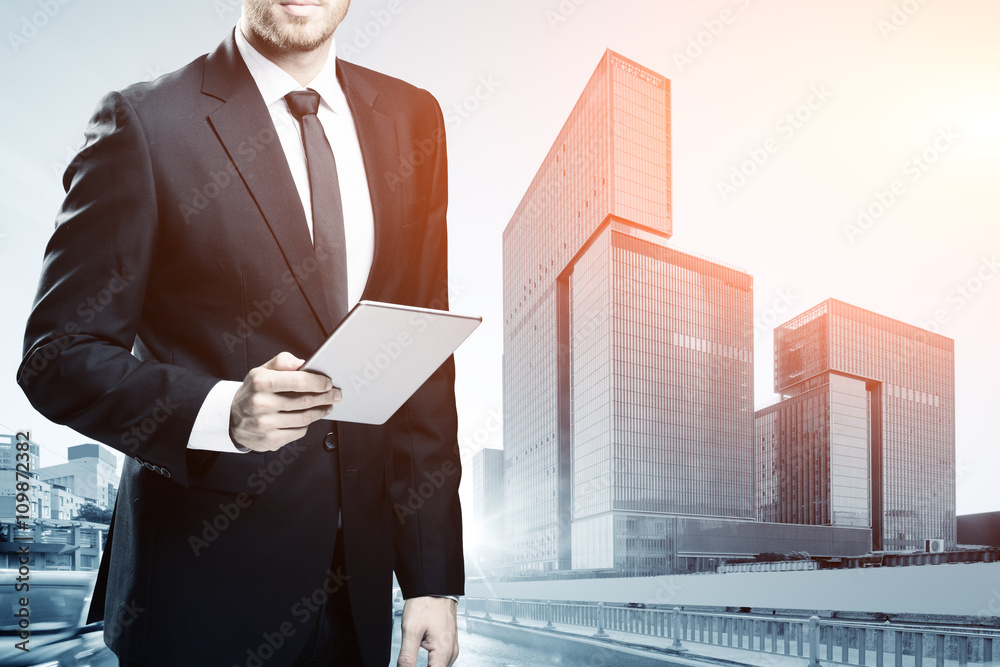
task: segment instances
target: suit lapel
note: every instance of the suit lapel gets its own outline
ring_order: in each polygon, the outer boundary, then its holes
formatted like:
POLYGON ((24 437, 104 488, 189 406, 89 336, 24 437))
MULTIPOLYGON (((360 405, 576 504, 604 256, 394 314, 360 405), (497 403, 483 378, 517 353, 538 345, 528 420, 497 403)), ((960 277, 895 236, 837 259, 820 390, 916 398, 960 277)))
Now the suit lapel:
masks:
MULTIPOLYGON (((311 278, 307 268, 315 261, 313 245, 291 173, 268 111, 250 74, 238 52, 231 34, 207 59, 202 92, 222 100, 223 104, 209 114, 209 121, 247 186, 320 326, 328 335, 336 324, 330 317, 321 281, 311 278)), ((398 143, 395 120, 377 108, 378 93, 359 68, 337 59, 337 72, 355 122, 371 198, 375 231, 374 259, 362 298, 377 299, 388 276, 401 218, 403 193, 393 191, 384 175, 399 172, 401 149, 398 143)))
POLYGON ((329 335, 333 327, 320 280, 307 271, 316 262, 312 242, 297 190, 270 115, 250 74, 238 53, 232 35, 220 47, 207 58, 202 92, 223 100, 224 104, 209 114, 209 121, 240 174, 271 231, 291 272, 321 327, 329 335))
POLYGON ((378 299, 383 285, 391 269, 390 263, 398 236, 398 228, 402 213, 402 192, 394 192, 389 186, 385 175, 399 171, 401 148, 398 143, 395 120, 377 108, 378 91, 364 78, 363 72, 351 64, 337 59, 337 72, 354 119, 361 149, 372 206, 375 231, 375 243, 373 263, 362 297, 364 299, 378 299))

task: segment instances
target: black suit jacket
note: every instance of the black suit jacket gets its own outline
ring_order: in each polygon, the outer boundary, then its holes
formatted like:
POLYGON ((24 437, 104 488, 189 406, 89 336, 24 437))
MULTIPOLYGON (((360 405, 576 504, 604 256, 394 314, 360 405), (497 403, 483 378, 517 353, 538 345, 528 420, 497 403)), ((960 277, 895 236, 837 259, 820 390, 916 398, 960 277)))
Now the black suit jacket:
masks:
MULTIPOLYGON (((305 359, 333 329, 299 197, 268 112, 231 36, 217 50, 162 78, 109 94, 102 100, 87 130, 87 141, 64 175, 67 194, 46 253, 36 301, 28 323, 18 382, 39 412, 127 454, 106 561, 105 638, 118 655, 149 665, 244 665, 278 643, 266 665, 286 665, 300 650, 316 619, 303 600, 323 598, 322 589, 347 589, 367 665, 385 665, 389 658, 391 572, 394 566, 405 597, 464 592, 453 360, 448 360, 384 426, 316 422, 302 439, 274 453, 216 453, 186 449, 192 425, 205 397, 219 379, 242 380, 249 371, 285 349, 305 359), (329 572, 341 496, 347 577, 329 572), (330 433, 340 444, 333 452, 322 446, 330 433)), ((338 60, 338 74, 356 122, 374 209, 375 255, 363 298, 426 307, 447 308, 446 231, 447 179, 443 117, 431 94, 387 76, 338 60)))

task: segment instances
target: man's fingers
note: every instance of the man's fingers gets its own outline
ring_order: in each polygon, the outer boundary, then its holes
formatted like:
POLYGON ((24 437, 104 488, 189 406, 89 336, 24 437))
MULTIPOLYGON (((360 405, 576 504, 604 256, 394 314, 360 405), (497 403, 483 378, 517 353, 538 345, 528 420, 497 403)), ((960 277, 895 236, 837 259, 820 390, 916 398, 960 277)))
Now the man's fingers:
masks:
POLYGON ((282 352, 261 366, 251 370, 234 397, 230 419, 230 436, 238 443, 258 451, 273 451, 304 435, 306 426, 329 415, 332 405, 342 400, 342 390, 334 387, 328 377, 314 373, 297 370, 304 362, 288 352, 282 352))
POLYGON ((456 635, 446 630, 439 629, 437 633, 431 636, 431 628, 428 628, 423 645, 428 654, 427 667, 451 667, 458 658, 458 644, 456 635))
MULTIPOLYGON (((401 623, 402 631, 401 646, 399 656, 397 662, 397 667, 416 667, 419 648, 423 637, 424 631, 421 625, 415 631, 404 619, 401 623)), ((406 612, 404 605, 404 617, 406 612)))
POLYGON ((427 667, 451 667, 457 659, 458 655, 457 645, 450 644, 446 646, 428 648, 428 658, 427 667))
POLYGON ((274 412, 294 412, 308 410, 319 407, 332 405, 340 401, 341 393, 339 389, 334 388, 320 393, 311 393, 289 392, 270 395, 267 403, 272 407, 274 412))
POLYGON ((321 393, 331 390, 333 386, 331 381, 328 377, 318 374, 309 372, 292 370, 280 371, 260 367, 251 371, 248 378, 252 388, 255 392, 265 393, 321 393))
POLYGON ((292 441, 297 440, 305 436, 307 432, 307 427, 293 428, 272 430, 259 442, 256 448, 259 451, 277 451, 292 441))
POLYGON ((298 358, 294 355, 288 352, 282 352, 277 355, 265 363, 262 367, 270 370, 283 371, 297 371, 305 361, 298 358))
POLYGON ((266 425, 268 428, 279 429, 290 429, 306 427, 316 421, 323 418, 329 414, 330 410, 330 404, 325 404, 305 410, 301 410, 288 412, 279 412, 271 417, 272 421, 266 425))
POLYGON ((404 605, 402 625, 402 641, 397 667, 415 667, 418 652, 421 647, 427 651, 427 667, 451 667, 458 658, 458 646, 456 620, 456 604, 446 598, 430 596, 409 598, 404 605))

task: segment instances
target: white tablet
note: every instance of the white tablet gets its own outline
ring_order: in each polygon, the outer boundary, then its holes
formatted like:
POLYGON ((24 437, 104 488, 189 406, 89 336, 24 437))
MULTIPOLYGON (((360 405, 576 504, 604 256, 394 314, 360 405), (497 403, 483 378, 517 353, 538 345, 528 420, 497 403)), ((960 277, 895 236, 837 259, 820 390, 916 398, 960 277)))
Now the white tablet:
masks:
POLYGON ((381 424, 388 420, 481 323, 482 318, 445 311, 362 300, 358 303, 313 356, 307 360, 302 369, 330 376, 334 386, 341 389, 343 396, 326 419, 371 424, 381 424))

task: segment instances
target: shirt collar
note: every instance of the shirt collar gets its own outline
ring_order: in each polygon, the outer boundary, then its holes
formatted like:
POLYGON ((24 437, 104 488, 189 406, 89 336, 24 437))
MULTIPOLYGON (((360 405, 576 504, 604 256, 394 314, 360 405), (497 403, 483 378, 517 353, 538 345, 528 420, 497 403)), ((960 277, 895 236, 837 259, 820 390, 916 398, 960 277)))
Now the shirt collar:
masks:
POLYGON ((336 45, 332 42, 327 62, 322 69, 307 86, 302 86, 290 75, 254 48, 245 37, 239 24, 235 29, 235 39, 238 50, 258 88, 266 106, 281 102, 287 93, 310 88, 320 94, 321 100, 337 114, 349 113, 347 101, 336 74, 336 45))

